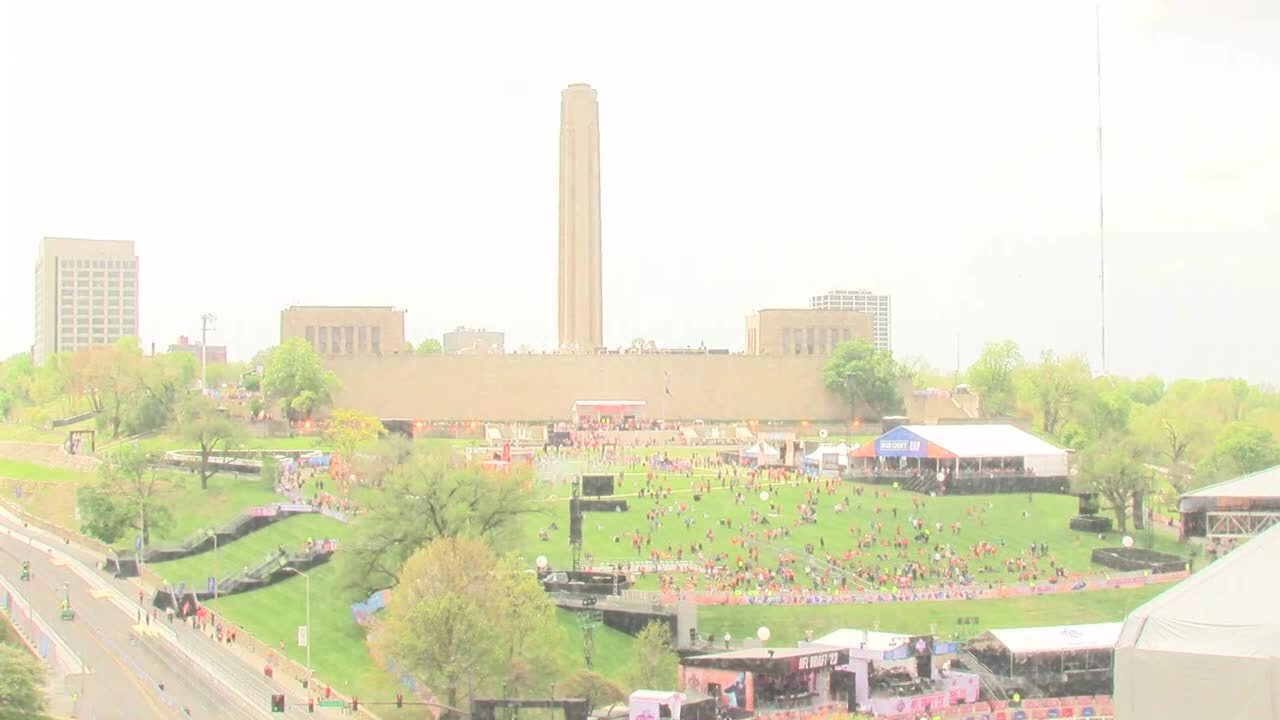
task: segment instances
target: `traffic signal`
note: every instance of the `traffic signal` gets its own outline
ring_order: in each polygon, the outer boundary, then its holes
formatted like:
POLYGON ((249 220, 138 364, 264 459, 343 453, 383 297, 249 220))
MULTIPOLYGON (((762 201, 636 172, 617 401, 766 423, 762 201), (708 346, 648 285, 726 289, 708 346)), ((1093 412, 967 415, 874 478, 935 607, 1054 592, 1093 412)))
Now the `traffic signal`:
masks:
POLYGON ((315 709, 315 699, 312 697, 308 697, 308 713, 314 713, 315 709))
POLYGON ((281 713, 285 712, 285 696, 282 694, 273 694, 271 697, 271 712, 276 713, 281 713))
POLYGON ((397 693, 396 698, 396 708, 403 708, 403 696, 401 693, 397 693))

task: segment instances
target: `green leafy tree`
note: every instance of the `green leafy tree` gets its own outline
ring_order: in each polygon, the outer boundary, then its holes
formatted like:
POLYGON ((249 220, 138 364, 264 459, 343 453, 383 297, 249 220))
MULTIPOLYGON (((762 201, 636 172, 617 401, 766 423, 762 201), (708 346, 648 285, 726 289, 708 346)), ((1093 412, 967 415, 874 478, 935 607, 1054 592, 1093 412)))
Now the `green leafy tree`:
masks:
MULTIPOLYGON (((1057 436, 1071 447, 1080 450, 1110 434, 1127 435, 1129 430, 1130 417, 1134 403, 1126 394, 1115 389, 1110 378, 1096 378, 1087 386, 1081 396, 1072 406, 1072 412, 1057 436)), ((1142 449, 1135 444, 1135 451, 1142 449)))
POLYGON ((1023 356, 1017 344, 1011 340, 987 343, 976 360, 968 369, 966 375, 968 381, 980 395, 983 407, 987 415, 1000 416, 1009 415, 1015 411, 1017 406, 1016 383, 1016 376, 1023 364, 1023 356))
POLYGON ((851 414, 857 414, 857 404, 860 400, 879 417, 898 411, 902 406, 902 398, 898 385, 898 378, 904 373, 888 351, 875 349, 867 340, 855 339, 837 346, 823 368, 822 379, 824 385, 829 391, 845 396, 850 404, 851 414))
POLYGON ((1136 404, 1147 406, 1153 406, 1161 400, 1164 395, 1166 388, 1165 382, 1160 377, 1151 376, 1137 379, 1118 378, 1116 384, 1118 389, 1132 400, 1136 404))
POLYGON ((46 707, 46 702, 43 690, 45 671, 42 664, 23 649, 12 645, 0 644, 0 720, 14 720, 39 717, 46 707))
POLYGON ((439 354, 443 352, 443 348, 440 342, 433 338, 427 338, 420 342, 414 352, 418 355, 428 355, 439 354))
MULTIPOLYGON (((151 368, 134 338, 124 338, 111 345, 91 348, 74 353, 68 360, 69 383, 82 390, 92 409, 100 413, 97 418, 99 430, 114 438, 119 437, 127 429, 126 422, 131 416, 136 416, 137 404, 150 393, 154 394, 158 388, 147 385, 151 379, 146 375, 151 368)), ((148 408, 146 418, 155 417, 153 410, 148 408)))
POLYGON ((140 435, 165 428, 175 421, 178 404, 188 395, 196 377, 197 368, 195 359, 188 353, 170 353, 152 357, 143 357, 136 369, 137 391, 129 396, 121 425, 121 432, 128 436, 140 435))
POLYGON ((1067 418, 1074 403, 1086 392, 1092 376, 1087 362, 1080 356, 1059 357, 1049 350, 1042 352, 1039 362, 1026 369, 1026 383, 1042 420, 1042 428, 1047 435, 1056 436, 1063 421, 1067 418))
POLYGON ((361 411, 350 409, 335 409, 330 414, 325 423, 324 438, 330 442, 344 460, 350 460, 360 448, 376 440, 387 432, 385 427, 376 416, 361 411))
POLYGON ((220 451, 226 452, 243 439, 242 427, 232 419, 210 398, 203 396, 189 396, 178 408, 178 432, 183 438, 197 443, 199 455, 198 472, 202 489, 208 490, 208 479, 217 473, 217 467, 209 460, 220 451))
POLYGON ((556 686, 556 695, 560 697, 581 698, 587 700, 588 708, 595 709, 623 701, 628 697, 623 687, 616 682, 598 673, 583 668, 571 674, 556 686))
POLYGON ((1212 437, 1206 416, 1187 405, 1170 400, 1167 396, 1153 406, 1141 406, 1134 409, 1130 419, 1130 425, 1135 439, 1144 449, 1144 454, 1166 469, 1166 479, 1179 495, 1192 489, 1195 482, 1194 464, 1207 453, 1212 437))
POLYGON ((1226 424, 1244 420, 1259 394, 1257 390, 1241 379, 1217 379, 1204 382, 1201 393, 1205 403, 1217 416, 1221 423, 1226 424))
POLYGON ((255 396, 250 398, 246 403, 245 407, 249 415, 251 420, 259 418, 265 409, 265 402, 260 398, 255 396))
POLYGON ((260 479, 269 485, 274 487, 279 478, 280 467, 279 462, 274 455, 263 454, 259 474, 260 479))
POLYGON ((410 557, 399 571, 405 581, 393 592, 385 614, 386 624, 373 640, 379 649, 421 680, 450 708, 460 708, 474 695, 502 692, 518 693, 533 690, 532 679, 540 667, 554 671, 554 656, 563 639, 554 617, 554 606, 532 577, 494 555, 481 538, 451 537, 436 539, 410 557))
POLYGON ((448 458, 419 451, 384 476, 382 490, 372 497, 360 523, 353 527, 353 537, 336 557, 341 584, 354 597, 362 598, 374 591, 395 586, 401 581, 399 569, 417 549, 438 538, 480 537, 495 545, 511 540, 522 518, 539 509, 528 489, 528 470, 513 470, 508 473, 493 472, 474 464, 459 464, 448 458))
POLYGON ((1081 453, 1079 461, 1082 480, 1085 488, 1103 498, 1115 517, 1117 529, 1122 533, 1127 530, 1127 510, 1131 502, 1151 487, 1152 471, 1138 459, 1138 448, 1125 436, 1118 433, 1109 433, 1096 441, 1081 453))
POLYGON ((280 401, 283 411, 289 420, 307 419, 318 409, 329 404, 332 394, 339 385, 333 373, 324 368, 318 355, 308 343, 299 338, 291 338, 270 351, 265 363, 265 373, 262 382, 265 392, 280 401))
POLYGON ((1225 480, 1271 467, 1280 464, 1280 449, 1274 436, 1264 428, 1246 422, 1232 422, 1224 427, 1215 440, 1212 451, 1199 467, 1200 478, 1208 482, 1225 480))
POLYGON ((679 660, 673 646, 670 630, 667 623, 660 621, 653 621, 643 628, 636 638, 634 649, 635 656, 627 671, 626 680, 633 690, 671 688, 676 686, 679 660))
POLYGON ((495 624, 506 629, 498 645, 498 664, 495 670, 501 679, 501 692, 503 697, 518 697, 538 693, 544 688, 546 678, 559 676, 564 665, 560 650, 567 642, 566 634, 556 618, 556 609, 535 574, 525 571, 512 560, 501 562, 494 580, 498 595, 493 612, 495 624))
POLYGON ((150 543, 152 533, 170 527, 173 521, 171 509, 163 500, 163 495, 171 485, 156 468, 156 458, 146 452, 138 444, 128 444, 111 453, 100 467, 97 480, 78 489, 77 502, 81 510, 82 528, 85 532, 107 543, 114 543, 130 528, 136 529, 146 543, 150 543))
POLYGON ((7 395, 14 404, 21 403, 25 404, 32 401, 32 387, 36 373, 36 369, 30 355, 26 353, 20 353, 9 357, 0 364, 0 394, 7 395))
POLYGON ((914 388, 948 388, 954 386, 957 382, 957 375, 953 373, 946 373, 934 367, 921 356, 910 356, 901 362, 900 369, 903 376, 909 379, 914 388))

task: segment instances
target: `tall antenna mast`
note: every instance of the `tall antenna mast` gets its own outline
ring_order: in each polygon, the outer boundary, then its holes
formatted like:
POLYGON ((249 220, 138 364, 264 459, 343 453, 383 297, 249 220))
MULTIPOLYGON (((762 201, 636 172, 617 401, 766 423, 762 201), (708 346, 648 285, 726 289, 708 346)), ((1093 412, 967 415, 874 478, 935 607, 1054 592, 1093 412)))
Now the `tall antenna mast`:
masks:
POLYGON ((1101 368, 1103 376, 1107 374, 1106 339, 1106 294, 1105 271, 1105 234, 1104 211, 1103 172, 1102 89, 1100 27, 1100 5, 1095 3, 1095 27, 1097 84, 1098 188, 1099 198, 1098 202, 1099 220, 1099 254, 1100 330, 1101 368))

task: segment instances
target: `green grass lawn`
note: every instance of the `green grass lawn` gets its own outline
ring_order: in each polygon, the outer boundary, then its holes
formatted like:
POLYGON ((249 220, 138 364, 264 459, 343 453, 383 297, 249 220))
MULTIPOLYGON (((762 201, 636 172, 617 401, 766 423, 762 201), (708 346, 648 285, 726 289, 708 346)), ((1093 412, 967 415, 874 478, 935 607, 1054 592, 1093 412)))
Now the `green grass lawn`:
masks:
MULTIPOLYGON (((592 670, 626 685, 621 681, 632 662, 634 639, 621 631, 602 625, 592 629, 593 647, 593 661, 592 670)), ((573 612, 565 609, 556 609, 557 621, 565 632, 566 643, 561 649, 562 663, 568 673, 584 667, 583 640, 583 632, 573 612)))
MULTIPOLYGON (((797 507, 814 486, 808 483, 743 490, 745 502, 735 505, 733 492, 721 488, 714 471, 695 471, 694 479, 672 474, 659 474, 654 484, 672 487, 671 497, 660 502, 634 495, 645 482, 645 470, 625 470, 625 480, 617 492, 630 502, 627 513, 587 513, 583 523, 583 550, 600 563, 648 560, 650 551, 668 552, 674 560, 680 547, 685 559, 697 560, 689 545, 700 542, 707 558, 724 551, 732 561, 743 552, 729 542, 744 525, 756 533, 765 527, 748 522, 752 507, 766 513, 771 502, 779 507, 768 528, 787 528, 791 534, 762 544, 761 564, 772 567, 783 551, 802 556, 805 544, 812 544, 818 556, 828 552, 837 557, 855 545, 850 527, 860 535, 876 522, 884 523, 879 539, 892 539, 899 525, 909 538, 914 535, 907 518, 914 515, 924 518, 932 531, 938 521, 945 527, 942 533, 933 532, 931 543, 946 543, 962 553, 980 540, 1000 546, 996 555, 975 563, 970 555, 970 568, 977 581, 999 583, 1017 581, 1004 568, 1005 559, 1018 557, 1032 542, 1048 544, 1051 556, 1071 573, 1102 574, 1107 569, 1092 565, 1089 554, 1097 547, 1118 545, 1122 536, 1115 532, 1103 538, 1070 530, 1066 524, 1078 509, 1074 496, 1036 494, 1029 502, 1026 494, 939 497, 935 498, 879 486, 865 486, 862 497, 854 495, 855 483, 840 482, 835 495, 819 494, 816 524, 796 525, 797 507), (640 556, 630 546, 629 535, 638 530, 643 535, 649 534, 645 513, 662 505, 669 510, 640 556), (711 479, 713 490, 694 502, 691 483, 711 479), (850 510, 835 514, 833 507, 849 497, 850 510), (717 523, 722 517, 733 521, 732 531, 717 523), (888 499, 875 499, 875 491, 888 490, 888 499), (768 503, 758 497, 763 488, 771 493, 768 503), (692 518, 696 525, 686 529, 682 517, 692 518), (683 517, 676 514, 681 503, 689 506, 683 517), (957 535, 950 528, 955 521, 962 525, 957 535), (922 509, 913 508, 912 499, 923 502, 922 509), (709 541, 704 534, 710 528, 715 539, 709 541), (982 572, 982 565, 991 565, 993 572, 982 572)), ((556 499, 544 502, 544 512, 525 518, 522 548, 527 556, 546 555, 554 567, 566 567, 571 562, 568 541, 568 485, 539 485, 537 492, 556 499), (555 522, 548 542, 538 542, 537 531, 555 522)), ((1151 542, 1156 549, 1187 556, 1189 549, 1165 532, 1131 532, 1139 547, 1151 542)), ((902 561, 890 549, 875 547, 851 561, 869 566, 898 566, 902 561), (876 561, 875 554, 889 553, 890 561, 876 561)), ((639 588, 656 588, 656 580, 651 575, 639 581, 639 588)), ((912 560, 919 560, 922 546, 913 542, 910 551, 912 560)), ((1047 578, 1048 561, 1041 561, 1041 578, 1047 578)))
POLYGON ((166 542, 183 540, 201 530, 227 522, 249 507, 280 502, 284 499, 268 484, 255 477, 246 478, 232 475, 216 475, 209 479, 209 489, 201 489, 198 476, 188 473, 169 473, 174 486, 166 493, 172 500, 170 506, 174 516, 173 526, 155 534, 154 541, 166 542))
POLYGON ((67 438, 66 429, 50 430, 33 428, 29 425, 19 422, 0 422, 0 441, 36 442, 41 443, 61 443, 67 438))
POLYGON ((149 564, 150 569, 172 584, 184 582, 190 587, 204 587, 209 576, 224 578, 240 572, 243 568, 255 565, 277 551, 279 545, 291 552, 297 552, 308 538, 320 539, 331 538, 341 541, 349 535, 350 526, 319 514, 291 516, 251 533, 237 540, 220 545, 216 554, 211 551, 176 560, 149 564))
POLYGON ((0 477, 21 481, 48 482, 82 482, 93 479, 95 474, 62 468, 57 468, 33 462, 0 459, 0 477))
MULTIPOLYGON (((311 582, 311 662, 316 675, 342 693, 359 697, 363 702, 393 701, 398 689, 395 678, 375 664, 367 649, 363 629, 353 621, 348 604, 336 590, 336 569, 332 562, 309 571, 311 582)), ((208 604, 215 612, 226 616, 260 640, 276 648, 284 641, 286 655, 303 665, 306 661, 306 649, 296 647, 297 627, 305 623, 305 583, 302 578, 294 577, 264 589, 220 599, 208 604)), ((373 706, 380 716, 393 720, 422 717, 422 709, 397 711, 394 707, 373 706)))

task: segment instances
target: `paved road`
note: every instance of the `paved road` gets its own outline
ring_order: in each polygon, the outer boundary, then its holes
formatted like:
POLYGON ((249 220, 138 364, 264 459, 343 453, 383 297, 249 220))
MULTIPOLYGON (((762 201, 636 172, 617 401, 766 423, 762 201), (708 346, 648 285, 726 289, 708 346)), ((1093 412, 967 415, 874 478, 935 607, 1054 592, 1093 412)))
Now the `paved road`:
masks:
POLYGON ((264 678, 260 668, 252 669, 214 641, 180 623, 149 625, 138 622, 137 585, 116 579, 97 569, 98 558, 88 551, 64 543, 38 529, 28 528, 0 509, 0 576, 4 577, 32 608, 51 627, 56 656, 63 660, 76 655, 67 671, 77 670, 81 660, 89 672, 67 676, 66 691, 78 693, 78 717, 103 720, 143 718, 176 719, 283 717, 308 717, 301 688, 284 686, 264 678), (285 715, 269 713, 269 697, 274 693, 286 693, 289 709, 285 715), (59 620, 61 600, 68 595, 77 618, 71 621, 59 620), (21 560, 31 561, 33 578, 28 582, 18 582, 21 560))

